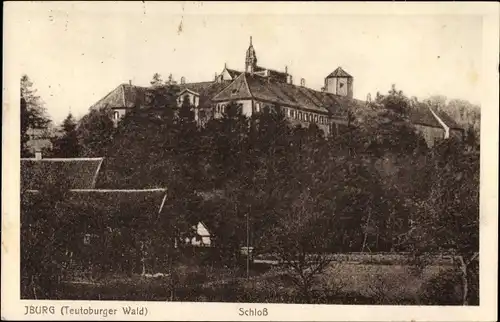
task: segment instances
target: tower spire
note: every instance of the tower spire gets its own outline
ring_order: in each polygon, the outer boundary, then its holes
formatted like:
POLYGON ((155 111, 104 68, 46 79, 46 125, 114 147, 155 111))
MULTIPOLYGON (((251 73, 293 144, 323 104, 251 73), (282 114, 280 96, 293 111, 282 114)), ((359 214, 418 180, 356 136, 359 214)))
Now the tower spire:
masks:
POLYGON ((255 50, 252 43, 252 36, 250 36, 250 44, 248 50, 247 48, 245 63, 245 71, 253 74, 254 71, 257 63, 257 59, 255 50))

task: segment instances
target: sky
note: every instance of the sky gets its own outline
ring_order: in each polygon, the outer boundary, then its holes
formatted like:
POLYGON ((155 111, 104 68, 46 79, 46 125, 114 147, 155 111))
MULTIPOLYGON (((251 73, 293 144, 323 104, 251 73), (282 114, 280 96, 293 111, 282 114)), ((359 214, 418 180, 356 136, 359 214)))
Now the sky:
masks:
POLYGON ((306 10, 291 10, 283 5, 284 10, 276 10, 278 3, 274 3, 273 10, 260 10, 254 5, 251 10, 227 10, 232 5, 219 3, 217 7, 198 2, 172 3, 146 2, 130 3, 26 2, 16 7, 17 14, 9 22, 16 35, 15 44, 21 71, 29 76, 42 99, 52 119, 58 123, 70 112, 77 117, 84 115, 93 104, 120 84, 131 82, 136 85, 147 86, 154 73, 159 72, 166 80, 170 72, 177 81, 183 76, 189 82, 213 80, 215 73, 220 73, 226 63, 229 68, 243 70, 245 55, 251 35, 260 66, 284 71, 286 65, 297 85, 303 77, 308 87, 320 90, 327 75, 340 66, 354 77, 354 98, 365 99, 368 93, 387 92, 393 84, 408 95, 423 98, 435 95, 464 99, 480 105, 482 60, 482 16, 469 14, 392 14, 388 11, 375 14, 360 14, 326 10, 319 13, 306 10))

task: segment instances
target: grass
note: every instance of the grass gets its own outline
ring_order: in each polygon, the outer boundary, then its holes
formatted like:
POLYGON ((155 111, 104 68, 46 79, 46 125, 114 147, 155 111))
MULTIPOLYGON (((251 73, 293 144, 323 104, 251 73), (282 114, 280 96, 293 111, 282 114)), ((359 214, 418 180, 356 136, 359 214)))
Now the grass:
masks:
MULTIPOLYGON (((153 277, 111 275, 90 283, 64 283, 57 297, 61 299, 74 300, 112 300, 177 301, 234 302, 285 303, 309 303, 298 293, 282 268, 265 265, 253 265, 249 279, 247 279, 245 267, 236 268, 184 265, 177 265, 175 274, 176 288, 171 288, 171 276, 153 277)), ((444 266, 429 266, 417 274, 411 266, 405 265, 360 264, 349 262, 333 262, 317 280, 313 288, 312 303, 345 304, 397 304, 414 305, 421 304, 422 285, 448 268, 444 266)))

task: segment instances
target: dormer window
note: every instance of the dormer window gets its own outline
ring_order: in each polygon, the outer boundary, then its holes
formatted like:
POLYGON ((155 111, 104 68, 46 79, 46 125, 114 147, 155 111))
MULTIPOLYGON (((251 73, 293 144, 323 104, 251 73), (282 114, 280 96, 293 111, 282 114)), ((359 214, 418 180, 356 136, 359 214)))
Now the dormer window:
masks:
POLYGON ((236 95, 238 91, 236 88, 231 91, 231 95, 236 95))

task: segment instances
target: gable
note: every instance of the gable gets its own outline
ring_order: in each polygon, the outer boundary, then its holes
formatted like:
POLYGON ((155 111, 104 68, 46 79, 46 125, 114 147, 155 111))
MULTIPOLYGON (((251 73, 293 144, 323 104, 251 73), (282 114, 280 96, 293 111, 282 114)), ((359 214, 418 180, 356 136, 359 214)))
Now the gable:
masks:
POLYGON ((252 95, 249 89, 246 78, 244 73, 239 76, 225 88, 212 98, 212 101, 225 101, 239 99, 245 99, 252 98, 252 95))
POLYGON ((443 127, 433 114, 427 105, 423 104, 419 104, 409 109, 409 118, 411 123, 421 125, 433 127, 442 129, 443 127))
POLYGON ((95 109, 96 110, 101 109, 107 107, 123 107, 126 105, 125 102, 125 98, 124 94, 123 83, 116 88, 110 92, 89 108, 91 109, 95 109))
POLYGON ((187 88, 183 90, 178 94, 181 98, 184 94, 189 93, 195 96, 199 96, 200 94, 191 90, 188 88, 187 88))

